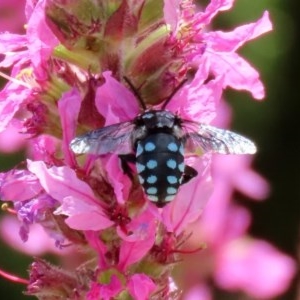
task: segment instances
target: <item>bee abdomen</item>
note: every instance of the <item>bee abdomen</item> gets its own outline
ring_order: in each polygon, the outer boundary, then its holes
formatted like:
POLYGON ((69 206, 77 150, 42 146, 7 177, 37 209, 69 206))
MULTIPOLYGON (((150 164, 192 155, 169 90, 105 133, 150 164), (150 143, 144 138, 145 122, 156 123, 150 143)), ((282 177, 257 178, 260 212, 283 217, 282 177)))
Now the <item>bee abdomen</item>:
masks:
POLYGON ((158 133, 147 136, 145 139, 138 142, 136 152, 136 167, 140 182, 144 190, 150 201, 154 202, 157 206, 161 207, 173 200, 177 193, 180 186, 184 169, 184 159, 183 146, 182 142, 171 134, 163 133, 158 133))

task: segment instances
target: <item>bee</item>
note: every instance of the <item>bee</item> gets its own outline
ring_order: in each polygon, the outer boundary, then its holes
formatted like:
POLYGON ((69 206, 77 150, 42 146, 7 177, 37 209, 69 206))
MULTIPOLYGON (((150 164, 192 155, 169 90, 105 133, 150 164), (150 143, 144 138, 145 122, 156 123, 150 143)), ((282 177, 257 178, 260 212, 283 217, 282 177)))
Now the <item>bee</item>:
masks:
POLYGON ((132 84, 128 79, 124 78, 134 93, 144 111, 131 120, 115 124, 91 131, 77 137, 71 141, 70 146, 73 152, 77 154, 88 153, 98 155, 104 155, 110 153, 114 153, 119 155, 123 172, 133 179, 133 173, 129 165, 131 163, 135 164, 139 182, 142 186, 147 198, 161 208, 174 199, 181 185, 185 184, 197 175, 197 171, 185 163, 184 159, 186 154, 199 155, 207 152, 223 154, 253 154, 257 151, 255 144, 250 140, 236 133, 205 124, 183 119, 179 116, 166 109, 167 105, 185 82, 181 83, 165 101, 160 110, 148 109, 132 84))

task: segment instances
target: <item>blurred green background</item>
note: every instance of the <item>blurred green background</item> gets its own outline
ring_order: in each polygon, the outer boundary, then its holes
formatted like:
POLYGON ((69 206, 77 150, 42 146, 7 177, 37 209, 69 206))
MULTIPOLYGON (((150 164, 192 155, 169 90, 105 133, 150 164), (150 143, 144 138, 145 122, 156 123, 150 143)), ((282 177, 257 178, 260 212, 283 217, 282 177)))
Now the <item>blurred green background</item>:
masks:
MULTIPOLYGON (((233 28, 238 25, 255 21, 262 15, 263 10, 269 10, 274 26, 273 32, 267 34, 248 44, 239 52, 245 57, 259 70, 262 79, 266 86, 267 98, 261 102, 253 100, 247 93, 228 91, 225 96, 233 108, 233 128, 252 138, 257 143, 259 150, 254 163, 254 168, 270 181, 272 190, 270 198, 263 202, 248 201, 240 195, 236 195, 239 200, 252 211, 253 217, 251 232, 254 236, 268 240, 280 249, 294 257, 297 256, 298 247, 300 199, 300 136, 299 132, 300 108, 299 94, 300 82, 300 62, 298 46, 299 42, 299 9, 300 3, 294 0, 237 0, 233 10, 221 14, 215 21, 215 28, 224 30, 233 28)), ((15 252, 0 243, 0 267, 25 277, 31 258, 15 252)), ((20 294, 23 287, 0 279, 0 293, 1 299, 31 299, 20 294)), ((22 154, 15 155, 2 155, 0 159, 0 170, 6 170, 16 164, 21 159, 22 154)), ((290 290, 276 299, 298 300, 296 294, 297 284, 295 279, 290 290)), ((246 299, 236 295, 230 296, 219 292, 215 299, 246 299)), ((199 1, 202 5, 204 1, 199 1)))

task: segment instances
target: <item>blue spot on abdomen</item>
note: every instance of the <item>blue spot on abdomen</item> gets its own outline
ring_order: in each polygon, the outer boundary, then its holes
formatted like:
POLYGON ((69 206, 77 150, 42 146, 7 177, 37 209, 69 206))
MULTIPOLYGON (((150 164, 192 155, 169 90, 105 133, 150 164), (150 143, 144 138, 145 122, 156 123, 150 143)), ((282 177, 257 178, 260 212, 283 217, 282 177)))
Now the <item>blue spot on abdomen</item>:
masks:
POLYGON ((170 159, 167 160, 166 164, 169 168, 174 169, 176 168, 177 164, 176 160, 170 158, 170 159))
POLYGON ((170 143, 169 143, 167 147, 169 151, 170 150, 172 152, 177 152, 178 150, 178 145, 176 143, 172 142, 170 143))
POLYGON ((145 145, 145 151, 149 152, 154 151, 156 147, 154 143, 150 142, 147 142, 145 145))
POLYGON ((146 164, 147 168, 152 169, 156 168, 158 164, 157 161, 158 160, 150 159, 146 164))

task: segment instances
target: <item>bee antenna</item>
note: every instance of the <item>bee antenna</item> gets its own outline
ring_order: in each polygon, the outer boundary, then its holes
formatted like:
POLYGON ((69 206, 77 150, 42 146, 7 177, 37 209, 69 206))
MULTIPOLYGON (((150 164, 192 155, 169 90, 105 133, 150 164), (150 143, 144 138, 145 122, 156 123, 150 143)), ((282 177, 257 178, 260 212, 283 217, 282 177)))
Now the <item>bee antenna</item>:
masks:
POLYGON ((170 96, 166 99, 162 106, 163 111, 169 103, 177 92, 178 92, 187 81, 188 79, 186 78, 184 79, 183 79, 173 91, 170 96))
POLYGON ((132 91, 137 99, 143 110, 146 111, 147 108, 144 101, 141 96, 138 92, 134 85, 132 83, 129 79, 128 77, 124 76, 123 78, 129 86, 132 91))

